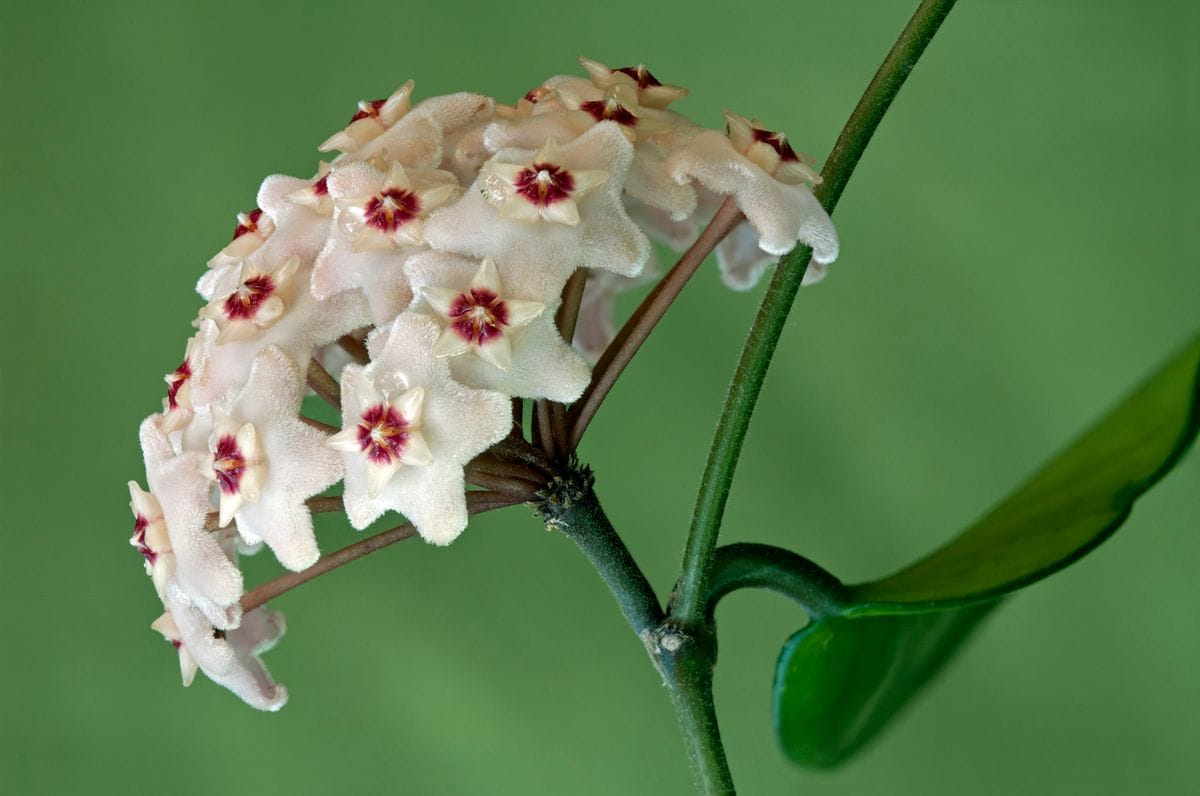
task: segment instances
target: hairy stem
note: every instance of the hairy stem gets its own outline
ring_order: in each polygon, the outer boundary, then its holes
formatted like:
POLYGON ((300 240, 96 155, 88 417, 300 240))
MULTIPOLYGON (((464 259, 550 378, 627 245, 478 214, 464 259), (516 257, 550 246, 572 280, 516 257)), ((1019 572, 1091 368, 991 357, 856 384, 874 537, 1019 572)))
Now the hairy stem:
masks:
MULTIPOLYGON (((734 472, 766 373, 812 252, 801 245, 780 260, 760 306, 731 383, 707 461, 684 554, 673 615, 694 622, 702 621, 713 555, 734 472)), ((823 183, 813 191, 828 212, 832 212, 867 145, 897 93, 956 0, 923 0, 868 86, 843 129, 822 172, 823 183)))
POLYGON ((340 385, 316 359, 310 359, 306 376, 308 386, 319 396, 333 407, 340 410, 340 385))
MULTIPOLYGON (((248 612, 292 589, 344 565, 398 542, 417 535, 415 527, 407 523, 371 536, 320 558, 314 565, 300 572, 289 572, 257 587, 242 596, 241 605, 244 611, 248 612)), ((523 502, 520 498, 488 492, 467 492, 468 513, 476 514, 501 508, 523 502)))
POLYGON ((367 364, 369 361, 369 355, 364 343, 351 334, 347 334, 338 339, 337 344, 359 364, 367 364))
POLYGON ((582 396, 572 407, 567 417, 570 433, 567 450, 575 450, 593 417, 623 371, 707 256, 742 218, 741 212, 732 199, 727 199, 718 209, 711 221, 671 270, 642 302, 602 354, 595 367, 592 380, 582 396))

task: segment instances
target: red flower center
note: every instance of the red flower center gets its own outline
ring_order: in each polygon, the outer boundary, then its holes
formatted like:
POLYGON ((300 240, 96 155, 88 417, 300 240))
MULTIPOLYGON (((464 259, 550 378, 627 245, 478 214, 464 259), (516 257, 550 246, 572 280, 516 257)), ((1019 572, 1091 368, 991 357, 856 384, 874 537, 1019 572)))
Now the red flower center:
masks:
POLYGON ((313 184, 311 189, 314 195, 318 197, 322 197, 328 195, 328 188, 327 184, 328 174, 327 176, 322 177, 313 184))
POLYGON ((482 288, 472 288, 468 291, 459 294, 450 307, 449 316, 451 320, 450 326, 464 339, 473 344, 480 345, 503 333, 503 327, 508 323, 508 309, 506 304, 495 292, 482 288))
POLYGON ((264 212, 260 209, 256 208, 250 212, 245 214, 239 214, 238 218, 238 222, 233 234, 233 241, 246 234, 258 231, 259 227, 258 222, 264 212))
POLYGON ((397 188, 391 188, 371 198, 364 207, 365 223, 370 226, 389 234, 419 215, 421 207, 419 198, 413 192, 397 188))
POLYGON ((350 119, 350 123, 352 123, 368 117, 378 119, 381 110, 387 99, 378 99, 370 101, 362 101, 358 103, 358 109, 350 119))
POLYGON ((135 533, 134 540, 139 552, 147 562, 153 566, 157 558, 157 553, 145 544, 146 530, 150 522, 143 514, 137 514, 135 518, 135 533))
POLYGON ((226 494, 238 494, 241 480, 246 468, 245 458, 233 435, 224 435, 219 438, 214 456, 212 468, 216 476, 221 491, 226 494))
POLYGON ((379 464, 387 464, 400 456, 410 436, 408 422, 395 408, 387 404, 377 404, 366 409, 361 416, 357 429, 357 437, 362 451, 366 453, 369 461, 379 464))
POLYGON ((514 184, 516 192, 537 206, 547 206, 557 201, 568 198, 574 189, 574 178, 569 171, 550 163, 536 163, 520 172, 514 184))
POLYGON ((627 75, 635 80, 639 89, 645 89, 651 87, 662 86, 661 82, 647 69, 642 65, 635 67, 623 67, 616 70, 627 75))
POLYGON ((264 301, 271 296, 275 289, 272 277, 268 274, 262 274, 246 280, 239 285, 238 289, 224 300, 222 308, 227 318, 231 320, 247 320, 253 318, 264 301))
POLYGON ((753 129, 753 137, 755 141, 765 143, 776 151, 782 161, 797 162, 799 158, 788 142, 785 133, 766 130, 753 129))
POLYGON ((179 391, 192 375, 192 373, 189 362, 185 359, 170 375, 167 388, 168 408, 173 410, 179 408, 177 399, 179 391))
POLYGON ((632 127, 637 124, 637 117, 629 110, 614 100, 595 100, 582 103, 580 108, 588 113, 597 121, 612 120, 623 126, 632 127))
POLYGON ((532 89, 524 95, 524 99, 534 104, 551 92, 550 89, 540 86, 532 89))

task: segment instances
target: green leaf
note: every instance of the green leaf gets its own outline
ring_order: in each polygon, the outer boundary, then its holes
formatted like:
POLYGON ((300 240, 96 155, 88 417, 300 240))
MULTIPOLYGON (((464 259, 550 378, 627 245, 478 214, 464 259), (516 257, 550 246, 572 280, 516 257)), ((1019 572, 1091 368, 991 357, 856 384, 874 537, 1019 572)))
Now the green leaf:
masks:
POLYGON ((1106 416, 973 526, 931 555, 886 578, 850 588, 850 614, 886 614, 935 609, 992 599, 1037 581, 1076 561, 1111 535, 1127 518, 1135 501, 1171 469, 1195 438, 1200 424, 1200 336, 1106 416))
POLYGON ((997 603, 984 603, 958 609, 905 615, 854 618, 834 617, 815 621, 791 637, 784 645, 775 670, 774 711, 778 736, 787 755, 802 765, 821 768, 834 767, 867 743, 941 668, 997 603))
POLYGON ((975 525, 928 557, 884 579, 849 588, 838 600, 839 614, 817 618, 785 643, 777 665, 774 690, 775 721, 784 752, 799 763, 820 768, 836 765, 867 743, 947 662, 1000 597, 1063 568, 1095 548, 1125 521, 1134 503, 1180 459, 1200 429, 1200 340, 1199 336, 1111 412, 975 525))

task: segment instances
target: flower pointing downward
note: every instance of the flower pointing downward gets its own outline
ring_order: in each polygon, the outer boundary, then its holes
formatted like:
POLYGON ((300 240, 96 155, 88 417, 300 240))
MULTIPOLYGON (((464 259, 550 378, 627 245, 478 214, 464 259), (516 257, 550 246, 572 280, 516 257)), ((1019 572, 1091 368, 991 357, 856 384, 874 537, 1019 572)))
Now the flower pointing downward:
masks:
POLYGON ((491 364, 504 371, 510 370, 512 363, 511 335, 513 331, 528 324, 545 310, 545 303, 502 298, 499 274, 492 259, 485 257, 466 291, 462 291, 441 287, 422 287, 422 294, 431 307, 449 321, 434 347, 434 356, 454 356, 472 351, 491 364))
POLYGON ((360 409, 358 422, 331 437, 327 443, 335 449, 347 453, 362 453, 367 463, 367 490, 369 498, 375 498, 402 466, 425 466, 432 463, 433 456, 420 429, 424 391, 420 386, 409 389, 392 398, 361 374, 348 374, 347 378, 353 381, 360 409))
POLYGON ((581 220, 576 202, 608 178, 608 173, 600 170, 570 170, 561 165, 561 155, 554 139, 550 137, 527 164, 507 163, 494 160, 485 167, 482 191, 485 198, 499 209, 503 217, 535 221, 540 219, 575 226, 581 220))

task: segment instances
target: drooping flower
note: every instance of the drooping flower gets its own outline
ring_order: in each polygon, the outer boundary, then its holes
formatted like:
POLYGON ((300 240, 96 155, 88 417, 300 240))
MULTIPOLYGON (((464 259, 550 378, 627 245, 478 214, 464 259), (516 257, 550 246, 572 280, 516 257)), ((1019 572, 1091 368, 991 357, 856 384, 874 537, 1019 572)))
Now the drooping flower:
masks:
POLYGON ((812 161, 794 151, 783 132, 766 130, 759 119, 749 119, 727 110, 723 113, 727 123, 727 132, 733 147, 765 172, 785 184, 794 185, 806 184, 813 185, 819 184, 822 180, 812 161))
POLYGON ((351 154, 382 134, 407 114, 411 106, 411 97, 415 83, 410 79, 387 98, 368 101, 360 101, 346 128, 332 135, 317 148, 324 153, 336 150, 351 154))
POLYGON ((662 270, 656 258, 652 257, 643 273, 636 277, 626 277, 606 271, 590 271, 585 286, 580 305, 577 322, 572 344, 589 362, 595 363, 616 336, 615 311, 617 298, 620 294, 654 282, 662 275, 662 270))
POLYGON ((668 169, 681 185, 695 180, 714 193, 733 197, 758 235, 758 246, 766 253, 777 256, 787 253, 800 242, 813 248, 813 261, 821 266, 836 260, 839 247, 837 234, 832 222, 805 182, 789 182, 812 170, 804 166, 781 135, 750 126, 751 131, 758 129, 759 133, 746 133, 743 124, 731 124, 730 133, 739 130, 737 143, 746 147, 745 152, 739 150, 732 139, 715 131, 705 131, 698 134, 685 146, 673 152, 668 159, 668 169), (764 170, 759 162, 773 167, 773 174, 764 170))
POLYGON ((415 525, 421 536, 434 544, 447 544, 459 535, 467 523, 463 468, 467 462, 507 435, 512 423, 509 398, 497 392, 466 388, 451 378, 446 360, 431 353, 441 331, 429 318, 405 312, 389 326, 376 331, 369 342, 373 360, 367 366, 348 365, 341 376, 343 431, 330 440, 341 452, 346 468, 344 501, 348 517, 355 528, 363 529, 388 510, 400 512, 415 525))
POLYGON ((175 564, 174 579, 183 595, 218 628, 236 627, 241 617, 239 602, 243 592, 242 574, 231 562, 221 547, 220 538, 206 529, 207 516, 210 509, 210 483, 201 473, 208 463, 204 455, 195 451, 177 452, 161 426, 162 416, 154 415, 142 422, 140 436, 150 490, 160 505, 175 564))
POLYGON ((260 710, 277 711, 287 702, 287 688, 275 683, 261 660, 261 655, 273 648, 285 631, 286 625, 282 614, 263 606, 242 615, 240 626, 226 630, 215 628, 204 614, 198 611, 178 589, 173 587, 168 590, 164 606, 167 611, 151 625, 179 651, 181 672, 184 686, 190 685, 197 667, 212 680, 228 689, 248 704, 260 710))
POLYGON ((304 502, 342 478, 342 460, 327 447, 328 436, 298 419, 305 386, 303 377, 281 348, 269 345, 257 355, 246 386, 227 412, 215 407, 209 461, 205 474, 217 484, 220 495, 220 526, 236 520, 239 535, 249 544, 265 542, 284 566, 297 572, 311 566, 319 556, 310 512, 304 502))

